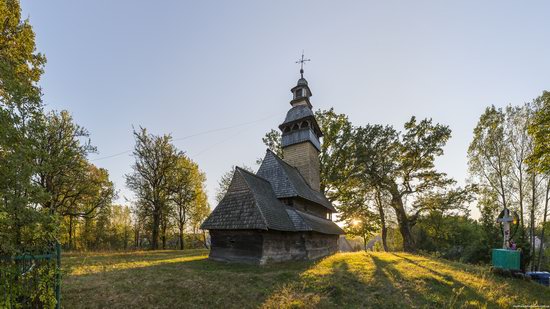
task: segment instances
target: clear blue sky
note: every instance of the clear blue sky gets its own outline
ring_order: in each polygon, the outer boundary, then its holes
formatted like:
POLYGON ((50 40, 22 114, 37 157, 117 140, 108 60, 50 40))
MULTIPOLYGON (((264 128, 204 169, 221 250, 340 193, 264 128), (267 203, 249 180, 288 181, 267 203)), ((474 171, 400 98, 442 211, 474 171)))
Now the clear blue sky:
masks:
MULTIPOLYGON (((534 98, 550 87, 550 1, 212 1, 54 1, 23 0, 22 7, 35 29, 39 50, 47 55, 48 63, 42 81, 44 101, 49 109, 68 109, 78 123, 87 128, 100 153, 90 159, 116 154, 133 148, 132 126, 144 126, 155 134, 171 133, 175 139, 214 129, 255 122, 250 124, 176 141, 176 145, 198 163, 208 178, 208 190, 212 198, 220 176, 234 164, 254 166, 255 159, 264 155, 263 135, 282 121, 289 107, 290 89, 299 77, 296 61, 303 48, 312 60, 306 67, 306 75, 313 93, 312 102, 315 108, 331 108, 349 115, 354 124, 379 123, 400 126, 412 115, 432 118, 451 127, 454 135, 445 149, 446 153, 437 166, 464 184, 467 175, 466 150, 472 136, 472 130, 484 108, 489 105, 521 104, 534 98)), ((129 172, 133 158, 126 154, 93 162, 108 169, 120 193, 120 202, 132 195, 125 187, 124 174, 129 172)))

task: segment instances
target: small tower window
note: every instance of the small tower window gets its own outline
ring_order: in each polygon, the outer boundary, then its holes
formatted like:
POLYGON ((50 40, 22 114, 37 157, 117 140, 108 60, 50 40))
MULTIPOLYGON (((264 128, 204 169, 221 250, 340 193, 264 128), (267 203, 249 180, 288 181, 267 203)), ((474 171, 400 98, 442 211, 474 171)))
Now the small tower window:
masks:
POLYGON ((297 98, 302 97, 303 91, 303 89, 297 89, 295 92, 295 97, 297 98))
POLYGON ((292 130, 298 130, 299 128, 298 124, 294 124, 292 128, 292 130))
POLYGON ((288 126, 286 126, 283 130, 284 133, 286 133, 290 132, 291 128, 288 126))
POLYGON ((305 128, 309 127, 309 122, 307 121, 303 121, 305 122, 302 122, 300 126, 301 128, 305 128))

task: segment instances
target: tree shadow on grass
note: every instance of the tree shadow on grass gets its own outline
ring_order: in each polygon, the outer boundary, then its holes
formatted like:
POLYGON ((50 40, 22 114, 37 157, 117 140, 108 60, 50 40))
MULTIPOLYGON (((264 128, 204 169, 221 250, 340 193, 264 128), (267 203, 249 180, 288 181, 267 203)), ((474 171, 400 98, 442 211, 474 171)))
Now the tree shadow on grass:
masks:
MULTIPOLYGON (((262 307, 271 308, 396 308, 411 307, 414 303, 404 301, 401 288, 396 282, 396 278, 400 274, 395 270, 388 270, 380 260, 372 261, 369 255, 363 255, 363 257, 349 262, 345 257, 340 256, 335 258, 329 257, 308 269, 301 274, 299 280, 290 284, 279 287, 264 303, 262 307)), ((421 294, 412 296, 418 298, 424 298, 421 294)), ((397 280, 405 280, 400 276, 397 280)))
POLYGON ((533 306, 550 304, 550 294, 546 288, 535 283, 526 281, 516 278, 497 276, 486 270, 481 269, 473 265, 463 264, 445 260, 441 260, 429 257, 425 257, 423 260, 434 266, 431 268, 421 264, 419 260, 414 260, 406 256, 406 254, 397 254, 393 253, 393 255, 430 272, 436 275, 449 278, 455 286, 464 286, 462 293, 459 299, 476 300, 481 303, 485 303, 490 307, 494 307, 511 306, 515 304, 522 305, 531 305, 533 306), (462 273, 459 277, 463 277, 466 280, 460 281, 455 280, 453 276, 442 272, 443 269, 452 272, 462 273), (476 280, 481 281, 479 286, 474 286, 467 281, 476 280), (496 303, 496 299, 498 299, 501 304, 496 303), (435 271, 434 267, 439 267, 439 269, 435 271), (487 297, 493 295, 492 299, 487 297), (478 292, 483 290, 483 294, 478 292))
MULTIPOLYGON (((434 269, 423 265, 418 262, 403 255, 392 253, 392 255, 402 260, 400 261, 405 262, 422 269, 426 271, 432 275, 432 277, 418 278, 423 281, 424 281, 427 292, 435 296, 440 293, 440 297, 431 300, 448 307, 461 307, 470 304, 475 304, 481 306, 487 306, 491 308, 496 308, 500 306, 497 303, 478 292, 478 289, 457 280, 451 275, 435 270, 434 269), (452 299, 448 299, 448 295, 452 295, 452 299), (440 300, 445 300, 441 304, 440 300)), ((398 272, 400 271, 390 262, 384 262, 383 266, 398 272)), ((454 271, 462 272, 463 270, 453 268, 454 271)), ((377 258, 373 257, 375 260, 375 264, 377 258)))
MULTIPOLYGON (((373 278, 373 285, 377 286, 383 290, 383 297, 380 301, 385 304, 390 302, 401 307, 432 307, 433 300, 428 298, 426 294, 417 284, 413 283, 407 278, 395 267, 393 262, 380 259, 374 255, 369 255, 376 267, 373 278)), ((436 279, 429 278, 424 279, 429 284, 436 279)), ((436 306, 439 308, 442 306, 436 306)))
POLYGON ((350 270, 349 264, 344 260, 337 260, 330 262, 330 256, 326 260, 322 260, 312 263, 310 267, 302 271, 296 280, 285 283, 278 284, 278 288, 272 292, 270 296, 265 300, 261 306, 263 308, 347 308, 366 307, 364 303, 367 286, 356 276, 350 270), (330 267, 326 267, 326 263, 330 263, 330 267), (350 294, 351 290, 355 293, 350 294))

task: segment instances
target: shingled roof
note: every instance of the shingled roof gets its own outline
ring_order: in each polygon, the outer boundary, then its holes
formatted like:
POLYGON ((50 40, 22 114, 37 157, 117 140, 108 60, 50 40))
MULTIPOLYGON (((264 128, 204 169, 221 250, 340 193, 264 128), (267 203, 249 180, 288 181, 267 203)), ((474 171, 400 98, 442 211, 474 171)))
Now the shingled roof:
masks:
POLYGON ((285 205, 278 199, 273 190, 271 183, 259 176, 237 167, 227 192, 223 199, 201 226, 201 229, 217 230, 240 229, 272 230, 297 232, 302 231, 313 231, 326 234, 343 234, 342 230, 332 221, 302 212, 285 205))
POLYGON ((277 197, 278 198, 300 197, 325 207, 334 213, 336 211, 330 201, 320 192, 314 190, 308 185, 303 177, 298 170, 281 159, 274 153, 268 149, 260 167, 256 174, 270 182, 277 197))
POLYGON ((279 127, 282 130, 286 126, 307 119, 311 121, 314 130, 318 137, 323 136, 322 132, 315 118, 314 113, 311 108, 305 105, 298 105, 293 107, 288 111, 284 121, 279 127))
POLYGON ((336 224, 333 221, 312 215, 289 207, 287 208, 287 212, 293 223, 297 231, 313 231, 322 233, 327 234, 344 234, 345 232, 336 224))
POLYGON ((266 230, 270 229, 282 231, 297 231, 285 210, 286 206, 278 200, 273 191, 269 182, 264 179, 237 167, 234 173, 231 183, 225 196, 219 204, 201 226, 202 229, 253 229, 266 230))

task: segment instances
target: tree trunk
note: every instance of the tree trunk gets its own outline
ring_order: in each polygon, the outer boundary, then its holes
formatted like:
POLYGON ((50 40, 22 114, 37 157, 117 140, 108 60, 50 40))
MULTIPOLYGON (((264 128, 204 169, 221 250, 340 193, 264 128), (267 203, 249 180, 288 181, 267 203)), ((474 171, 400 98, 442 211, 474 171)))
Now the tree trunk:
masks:
POLYGON ((401 198, 398 194, 396 195, 392 194, 392 200, 391 204, 395 211, 399 227, 399 229, 403 239, 403 250, 406 252, 415 252, 415 246, 411 231, 410 224, 402 202, 401 198))
POLYGON ((180 227, 179 232, 179 236, 180 250, 184 250, 184 240, 183 227, 180 227))
POLYGON ((158 210, 154 210, 153 213, 152 233, 151 248, 153 250, 157 250, 158 248, 159 232, 160 218, 160 214, 158 210))
POLYGON ((523 188, 523 180, 522 165, 520 165, 519 170, 519 182, 518 187, 519 185, 519 197, 520 217, 520 226, 523 231, 524 228, 524 216, 523 201, 524 197, 523 188))
POLYGON ((547 185, 545 197, 545 205, 544 209, 542 226, 541 237, 541 242, 539 248, 538 261, 537 266, 537 270, 541 269, 542 258, 544 253, 543 248, 544 247, 545 229, 546 222, 547 220, 548 208, 550 200, 550 176, 547 181, 547 185))
POLYGON ((205 248, 208 249, 209 249, 206 238, 206 234, 205 230, 202 230, 203 238, 203 243, 205 248))
POLYGON ((72 247, 73 229, 73 216, 70 216, 69 214, 69 227, 68 247, 70 251, 73 247, 72 247))
POLYGON ((138 248, 140 243, 139 241, 140 235, 139 229, 136 224, 136 229, 134 235, 135 235, 134 244, 136 248, 138 248))
POLYGON ((387 241, 387 230, 384 211, 381 196, 380 190, 376 190, 376 200, 378 208, 381 221, 381 236, 382 240, 383 248, 385 252, 388 252, 387 241))
POLYGON ((166 238, 166 233, 168 222, 167 223, 168 218, 164 217, 161 217, 161 225, 162 233, 161 237, 162 241, 162 249, 165 250, 166 248, 166 242, 167 236, 166 238))
POLYGON ((536 174, 532 174, 532 200, 530 218, 530 222, 531 228, 530 228, 531 250, 531 271, 534 271, 535 265, 534 261, 535 257, 536 248, 535 243, 535 219, 536 197, 536 174))

